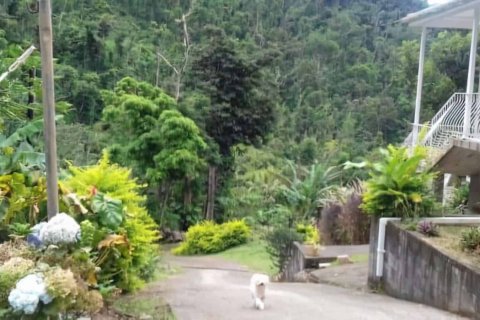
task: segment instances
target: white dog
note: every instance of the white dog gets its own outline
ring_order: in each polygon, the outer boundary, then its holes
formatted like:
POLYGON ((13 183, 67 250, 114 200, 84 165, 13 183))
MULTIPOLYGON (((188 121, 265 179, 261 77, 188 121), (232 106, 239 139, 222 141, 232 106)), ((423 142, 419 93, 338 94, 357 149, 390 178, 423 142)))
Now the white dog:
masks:
POLYGON ((252 297, 254 301, 254 305, 256 309, 262 310, 264 309, 264 305, 266 286, 269 282, 269 278, 267 275, 261 274, 253 274, 250 281, 250 289, 252 297))

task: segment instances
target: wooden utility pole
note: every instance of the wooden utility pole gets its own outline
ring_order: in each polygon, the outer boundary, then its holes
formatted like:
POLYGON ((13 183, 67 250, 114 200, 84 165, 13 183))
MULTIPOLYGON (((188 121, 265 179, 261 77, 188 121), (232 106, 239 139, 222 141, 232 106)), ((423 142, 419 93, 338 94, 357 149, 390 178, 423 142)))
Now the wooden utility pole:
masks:
POLYGON ((52 43, 53 39, 52 32, 51 9, 51 4, 50 0, 38 0, 39 10, 39 38, 41 54, 42 78, 42 88, 44 111, 44 127, 45 147, 46 161, 47 183, 47 202, 48 218, 50 219, 58 213, 58 192, 57 169, 56 131, 55 120, 55 106, 53 68, 53 47, 52 43))

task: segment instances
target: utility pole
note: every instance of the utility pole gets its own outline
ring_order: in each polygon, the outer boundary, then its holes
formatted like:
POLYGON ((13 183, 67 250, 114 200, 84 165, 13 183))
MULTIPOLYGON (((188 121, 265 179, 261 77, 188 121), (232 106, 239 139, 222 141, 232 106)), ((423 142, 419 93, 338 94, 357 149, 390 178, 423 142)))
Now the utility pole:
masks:
POLYGON ((51 13, 51 4, 50 0, 38 0, 39 10, 39 38, 41 54, 42 78, 42 88, 44 112, 44 129, 47 179, 47 202, 48 218, 50 219, 58 213, 58 192, 57 169, 56 131, 55 118, 55 102, 54 89, 53 66, 53 43, 51 13))

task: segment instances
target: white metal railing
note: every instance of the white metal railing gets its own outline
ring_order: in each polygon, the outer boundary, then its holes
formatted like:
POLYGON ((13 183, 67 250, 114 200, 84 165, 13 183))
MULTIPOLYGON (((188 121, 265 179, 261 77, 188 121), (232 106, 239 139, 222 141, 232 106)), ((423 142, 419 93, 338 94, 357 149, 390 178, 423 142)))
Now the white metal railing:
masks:
MULTIPOLYGON (((476 140, 480 141, 480 94, 455 93, 450 98, 442 107, 428 124, 420 126, 419 131, 424 133, 424 137, 420 136, 418 144, 438 149, 447 149, 452 138, 463 139, 476 140), (467 123, 464 122, 467 118, 467 123)), ((412 145, 413 133, 409 133, 411 134, 406 138, 404 143, 408 145, 412 145)))
POLYGON ((16 60, 5 72, 0 75, 0 82, 4 80, 9 74, 16 70, 19 66, 23 64, 33 52, 36 48, 32 45, 19 57, 16 60))

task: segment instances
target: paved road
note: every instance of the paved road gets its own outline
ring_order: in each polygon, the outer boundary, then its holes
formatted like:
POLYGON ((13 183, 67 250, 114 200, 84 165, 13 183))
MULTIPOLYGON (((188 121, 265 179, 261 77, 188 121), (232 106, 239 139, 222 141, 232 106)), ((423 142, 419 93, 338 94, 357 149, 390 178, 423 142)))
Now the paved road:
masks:
POLYGON ((172 277, 160 285, 159 292, 168 302, 179 320, 285 320, 310 320, 314 319, 331 320, 388 320, 392 319, 421 320, 464 319, 454 315, 429 307, 384 296, 319 284, 283 283, 271 283, 267 289, 267 296, 265 310, 259 311, 253 308, 248 288, 251 273, 241 266, 211 257, 180 258, 176 257, 168 257, 172 264, 182 267, 182 272, 172 277))

